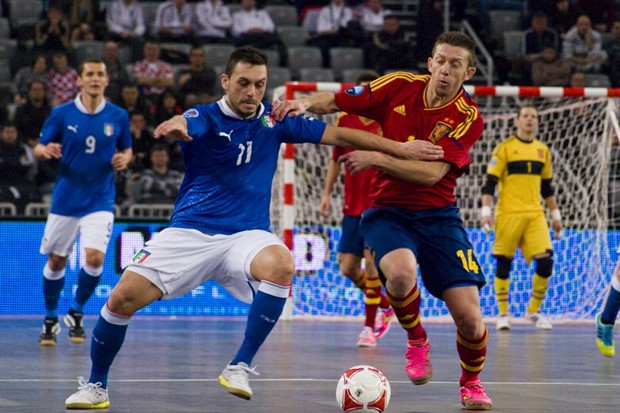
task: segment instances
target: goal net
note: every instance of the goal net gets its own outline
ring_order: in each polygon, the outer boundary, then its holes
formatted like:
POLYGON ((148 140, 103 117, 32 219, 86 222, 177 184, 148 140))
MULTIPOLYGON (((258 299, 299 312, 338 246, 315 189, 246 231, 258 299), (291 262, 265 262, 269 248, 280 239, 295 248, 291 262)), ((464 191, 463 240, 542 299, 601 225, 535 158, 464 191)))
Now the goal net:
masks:
MULTIPOLYGON (((540 115, 539 139, 550 147, 553 156, 554 186, 566 229, 560 239, 554 241, 554 267, 546 299, 541 310, 555 319, 580 320, 592 318, 602 301, 617 258, 616 247, 620 241, 620 235, 610 229, 616 189, 612 177, 612 148, 620 135, 614 102, 605 89, 524 88, 512 87, 480 87, 466 86, 467 91, 478 101, 485 124, 483 135, 472 149, 470 170, 458 180, 456 191, 457 204, 488 282, 481 292, 481 305, 484 317, 495 317, 497 312, 493 281, 495 270, 495 260, 491 253, 495 234, 486 234, 479 227, 480 190, 486 178, 486 166, 496 144, 514 132, 513 120, 518 107, 525 103, 535 103, 540 115)), ((343 195, 342 179, 336 184, 332 196, 332 216, 325 218, 318 213, 327 165, 331 155, 331 146, 306 144, 288 148, 289 159, 281 162, 274 181, 272 220, 276 232, 291 231, 298 277, 294 279, 292 297, 294 316, 355 316, 364 314, 364 302, 362 292, 339 272, 337 257, 343 195), (292 188, 292 207, 286 210, 283 194, 287 179, 292 188)), ((524 316, 530 296, 534 265, 527 265, 519 250, 513 261, 511 274, 510 313, 516 317, 524 316)), ((335 83, 314 83, 293 82, 275 90, 275 99, 298 97, 317 91, 338 91, 348 86, 335 83)), ((422 286, 422 313, 424 317, 444 317, 449 314, 444 303, 430 295, 422 286)), ((335 115, 323 119, 333 123, 335 115)))

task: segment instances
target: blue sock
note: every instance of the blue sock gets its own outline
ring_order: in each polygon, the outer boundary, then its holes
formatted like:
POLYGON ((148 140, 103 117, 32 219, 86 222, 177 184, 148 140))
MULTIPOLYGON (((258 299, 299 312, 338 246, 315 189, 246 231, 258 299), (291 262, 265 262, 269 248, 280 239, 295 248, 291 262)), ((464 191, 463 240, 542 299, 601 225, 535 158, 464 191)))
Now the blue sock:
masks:
POLYGON ((620 308, 620 292, 614 286, 613 281, 612 283, 609 294, 601 316, 601 323, 614 325, 620 308))
POLYGON ((60 297, 62 289, 63 290, 65 282, 65 276, 59 279, 51 280, 43 277, 43 291, 45 306, 45 318, 57 318, 58 314, 58 304, 60 297))
POLYGON ((290 290, 290 286, 283 286, 263 281, 260 285, 257 293, 250 308, 243 342, 237 354, 230 364, 234 365, 243 362, 250 366, 252 361, 258 350, 274 327, 281 314, 290 290))
POLYGON ((113 361, 120 349, 124 341, 128 325, 129 324, 121 325, 112 324, 100 316, 93 331, 91 341, 91 348, 90 352, 92 364, 89 382, 94 383, 100 382, 103 388, 107 388, 108 374, 113 361))
POLYGON ((74 311, 81 313, 83 312, 83 308, 86 303, 89 299, 100 281, 101 276, 91 276, 82 268, 78 274, 78 278, 76 294, 74 301, 71 307, 74 311))

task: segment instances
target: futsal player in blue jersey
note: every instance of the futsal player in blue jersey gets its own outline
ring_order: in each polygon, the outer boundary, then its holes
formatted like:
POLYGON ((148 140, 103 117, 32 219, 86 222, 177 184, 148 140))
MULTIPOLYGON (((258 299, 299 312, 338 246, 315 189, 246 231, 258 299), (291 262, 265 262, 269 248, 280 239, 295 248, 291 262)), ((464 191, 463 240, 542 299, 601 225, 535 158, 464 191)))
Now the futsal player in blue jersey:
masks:
POLYGON ((79 232, 85 253, 85 262, 78 275, 76 295, 64 321, 69 328, 69 337, 72 342, 83 343, 85 339, 85 332, 82 325, 83 309, 99 282, 114 220, 113 212, 115 196, 114 172, 125 169, 132 158, 132 142, 127 111, 106 101, 103 95, 109 79, 105 64, 97 60, 87 60, 80 65, 78 83, 82 90, 74 100, 54 108, 42 127, 39 142, 34 151, 37 158, 59 158, 58 175, 53 194, 52 202, 39 252, 47 254, 48 259, 43 271, 43 292, 45 304, 45 318, 40 340, 40 346, 54 346, 61 328, 58 321, 58 302, 65 283, 65 271, 68 259, 79 232))
POLYGON ((135 312, 156 300, 173 298, 186 293, 208 280, 216 280, 237 298, 251 304, 243 343, 219 377, 219 381, 231 394, 249 400, 253 394, 247 376, 258 373, 251 366, 257 352, 277 322, 289 293, 295 268, 291 253, 278 237, 269 231, 270 223, 269 210, 272 181, 282 143, 318 143, 372 149, 410 158, 439 159, 444 155, 441 149, 415 142, 399 143, 362 131, 336 127, 305 117, 292 117, 276 123, 270 112, 270 105, 262 102, 267 84, 267 56, 253 47, 242 47, 232 52, 220 82, 226 94, 219 102, 197 106, 156 126, 155 138, 175 138, 181 141, 186 170, 169 226, 148 242, 133 258, 103 308, 92 335, 91 346, 92 365, 89 380, 80 377, 79 390, 66 400, 66 407, 74 409, 95 409, 109 407, 107 387, 110 367, 123 343, 129 322, 135 312))
POLYGON ((607 294, 600 312, 596 314, 595 320, 597 336, 596 341, 599 351, 606 357, 615 357, 614 327, 620 308, 620 259, 619 259, 609 284, 607 294))

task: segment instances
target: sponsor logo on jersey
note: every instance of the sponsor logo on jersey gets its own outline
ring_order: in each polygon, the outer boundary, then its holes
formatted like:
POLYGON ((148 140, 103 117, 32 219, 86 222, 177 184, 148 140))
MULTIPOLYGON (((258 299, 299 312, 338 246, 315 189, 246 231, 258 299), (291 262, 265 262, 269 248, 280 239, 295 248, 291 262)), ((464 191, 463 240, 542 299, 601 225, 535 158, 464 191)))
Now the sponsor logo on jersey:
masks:
POLYGON ((434 143, 436 143, 451 132, 452 132, 453 128, 448 124, 440 121, 438 121, 435 126, 429 137, 429 140, 434 143))
POLYGON ((133 263, 137 263, 138 264, 142 263, 150 256, 150 252, 147 251, 143 249, 139 251, 133 256, 132 261, 133 263))
POLYGON ((406 116, 406 112, 405 105, 400 105, 396 107, 395 106, 393 110, 397 113, 401 115, 406 116))
POLYGON ((261 118, 261 122, 265 127, 272 128, 275 126, 276 122, 272 115, 268 114, 269 115, 266 115, 261 118))
POLYGON ((354 86, 356 87, 349 88, 345 90, 345 93, 352 96, 356 96, 361 95, 364 91, 365 87, 363 86, 354 86))
POLYGON ((67 129, 75 133, 77 133, 77 131, 78 125, 69 125, 68 124, 67 129))
POLYGON ((114 132, 114 125, 110 123, 105 123, 103 127, 103 131, 105 135, 109 137, 113 136, 114 132))
POLYGON ((218 132, 218 136, 226 137, 229 141, 229 142, 233 141, 231 140, 231 136, 234 130, 232 130, 228 133, 222 131, 218 132))
POLYGON ((199 114, 197 110, 192 108, 184 112, 182 116, 186 118, 195 118, 199 116, 199 114))

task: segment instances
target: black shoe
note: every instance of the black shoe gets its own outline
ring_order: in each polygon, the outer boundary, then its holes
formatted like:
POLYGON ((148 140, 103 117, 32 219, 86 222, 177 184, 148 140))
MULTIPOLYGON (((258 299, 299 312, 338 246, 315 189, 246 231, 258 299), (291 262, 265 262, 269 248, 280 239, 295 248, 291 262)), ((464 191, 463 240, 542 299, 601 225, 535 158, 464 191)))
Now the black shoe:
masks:
POLYGON ((60 332, 61 328, 57 317, 53 318, 45 318, 44 323, 40 337, 39 342, 41 346, 55 346, 57 342, 57 336, 60 332))
POLYGON ((84 329, 82 325, 83 314, 70 309, 67 315, 63 319, 64 323, 69 329, 69 338, 72 342, 80 344, 84 342, 86 337, 84 329))

